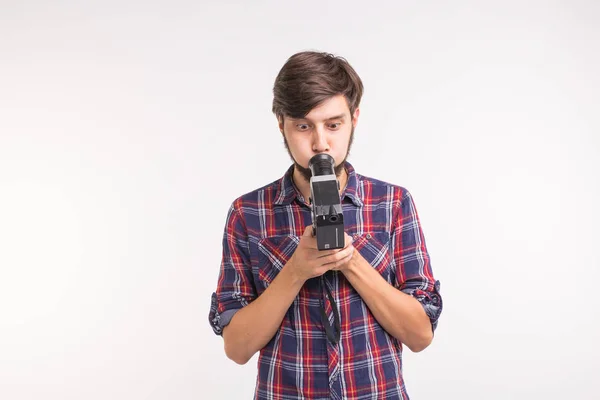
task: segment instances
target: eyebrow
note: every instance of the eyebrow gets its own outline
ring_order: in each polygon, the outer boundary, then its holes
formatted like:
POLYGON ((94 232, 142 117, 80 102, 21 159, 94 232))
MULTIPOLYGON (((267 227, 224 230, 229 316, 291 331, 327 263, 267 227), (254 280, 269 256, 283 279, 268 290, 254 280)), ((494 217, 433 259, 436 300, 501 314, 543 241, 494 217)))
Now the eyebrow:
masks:
POLYGON ((325 119, 327 120, 340 119, 344 119, 345 115, 344 114, 340 114, 340 115, 335 116, 325 119))
MULTIPOLYGON (((339 114, 341 115, 338 115, 326 118, 325 121, 328 121, 338 119, 342 119, 342 121, 345 117, 345 115, 343 114, 339 114)), ((306 118, 298 118, 293 120, 298 121, 307 120, 305 121, 310 121, 310 119, 306 118)))

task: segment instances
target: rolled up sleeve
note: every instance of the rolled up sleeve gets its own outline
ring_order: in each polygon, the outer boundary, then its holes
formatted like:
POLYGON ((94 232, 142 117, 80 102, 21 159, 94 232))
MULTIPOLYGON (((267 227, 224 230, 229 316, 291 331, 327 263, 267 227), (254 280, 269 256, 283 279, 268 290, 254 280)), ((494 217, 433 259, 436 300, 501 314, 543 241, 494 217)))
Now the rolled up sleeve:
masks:
POLYGON ((222 257, 216 290, 211 296, 211 302, 209 314, 209 322, 215 334, 222 335, 223 328, 230 322, 235 313, 255 299, 256 293, 252 277, 247 235, 247 231, 240 211, 232 204, 228 212, 222 242, 222 257))
POLYGON ((396 268, 395 279, 395 286, 401 291, 414 297, 419 301, 430 320, 433 332, 437 327, 443 306, 442 297, 440 291, 440 282, 434 278, 429 255, 418 214, 411 194, 406 190, 396 212, 395 225, 392 235, 392 243, 396 268))

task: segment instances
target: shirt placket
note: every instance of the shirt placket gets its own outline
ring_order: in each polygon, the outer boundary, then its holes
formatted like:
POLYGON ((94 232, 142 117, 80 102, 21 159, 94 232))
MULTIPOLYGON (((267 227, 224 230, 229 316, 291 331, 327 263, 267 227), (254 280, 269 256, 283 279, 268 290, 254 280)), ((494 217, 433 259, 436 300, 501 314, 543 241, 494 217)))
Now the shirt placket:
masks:
MULTIPOLYGON (((328 365, 330 396, 331 399, 342 399, 340 383, 339 384, 340 366, 339 341, 334 343, 326 337, 327 343, 328 365)), ((325 278, 324 282, 327 287, 323 287, 323 291, 322 296, 325 313, 329 321, 331 327, 335 326, 334 308, 338 305, 332 304, 327 293, 327 288, 333 295, 334 291, 332 285, 329 279, 325 278)))

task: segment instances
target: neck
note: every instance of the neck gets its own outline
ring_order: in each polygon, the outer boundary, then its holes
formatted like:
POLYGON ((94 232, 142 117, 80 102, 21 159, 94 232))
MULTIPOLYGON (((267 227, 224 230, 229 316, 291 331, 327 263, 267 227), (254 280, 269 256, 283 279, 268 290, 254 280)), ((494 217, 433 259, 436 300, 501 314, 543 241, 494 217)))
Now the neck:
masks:
MULTIPOLYGON (((302 175, 296 168, 294 168, 293 175, 293 179, 294 183, 304 198, 307 203, 310 196, 310 184, 302 175)), ((337 178, 340 184, 340 188, 339 192, 340 196, 345 189, 348 180, 348 176, 347 172, 345 168, 343 168, 340 174, 337 178)))

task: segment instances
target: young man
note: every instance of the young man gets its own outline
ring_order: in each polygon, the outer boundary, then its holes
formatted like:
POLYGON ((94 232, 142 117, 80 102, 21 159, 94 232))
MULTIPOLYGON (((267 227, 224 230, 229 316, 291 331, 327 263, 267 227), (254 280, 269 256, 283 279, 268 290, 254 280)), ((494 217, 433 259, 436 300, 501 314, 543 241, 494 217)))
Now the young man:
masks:
POLYGON ((402 352, 404 345, 416 353, 431 343, 442 307, 438 281, 434 279, 424 238, 413 200, 405 188, 357 174, 347 159, 358 120, 363 86, 359 76, 345 59, 325 53, 301 52, 289 58, 275 79, 273 110, 293 164, 282 178, 235 200, 229 209, 223 240, 223 256, 216 291, 212 296, 209 320, 214 332, 223 336, 226 356, 243 365, 260 350, 255 399, 408 399, 402 373, 402 352), (333 156, 340 189, 346 235, 344 249, 319 251, 312 230, 308 161, 321 152, 333 156))

